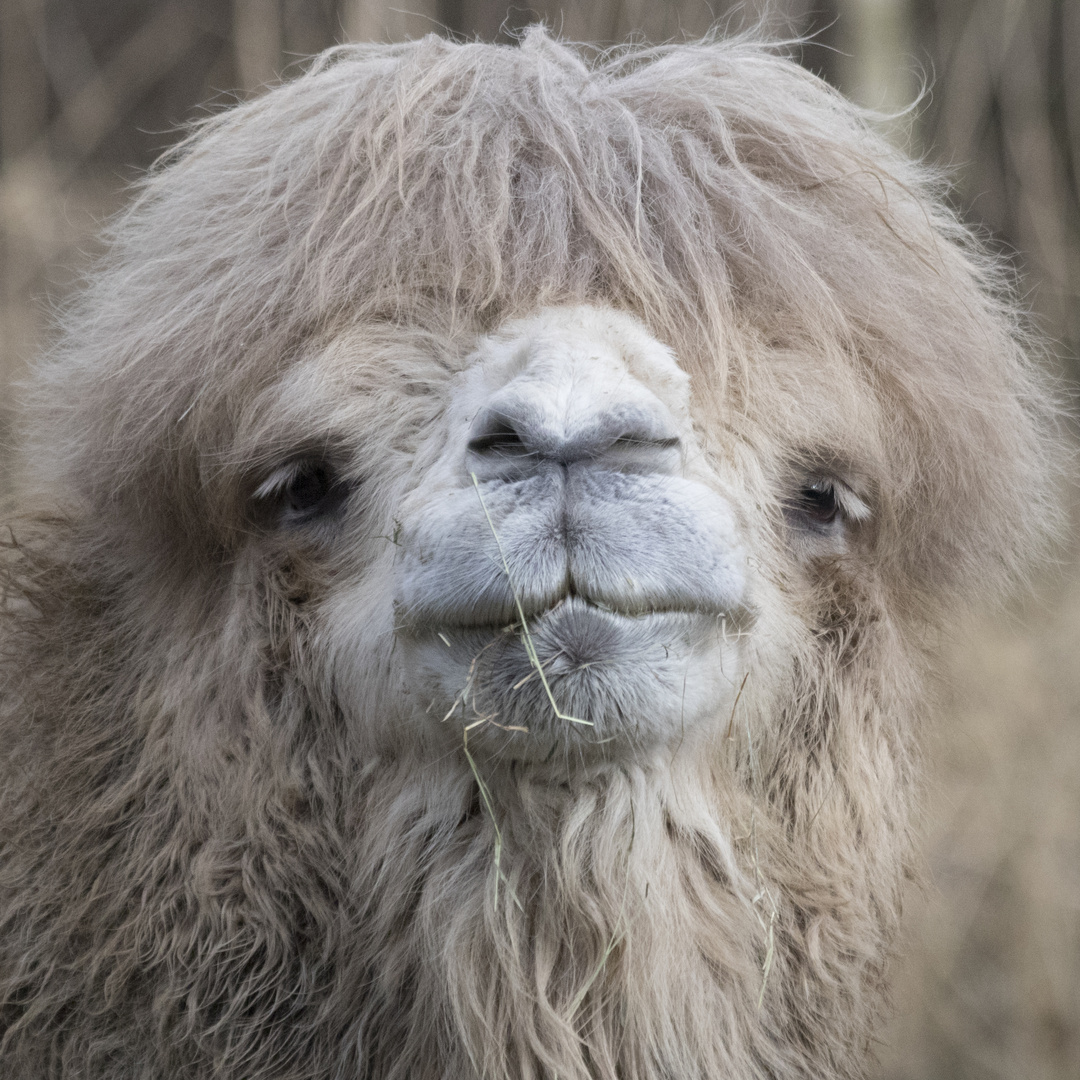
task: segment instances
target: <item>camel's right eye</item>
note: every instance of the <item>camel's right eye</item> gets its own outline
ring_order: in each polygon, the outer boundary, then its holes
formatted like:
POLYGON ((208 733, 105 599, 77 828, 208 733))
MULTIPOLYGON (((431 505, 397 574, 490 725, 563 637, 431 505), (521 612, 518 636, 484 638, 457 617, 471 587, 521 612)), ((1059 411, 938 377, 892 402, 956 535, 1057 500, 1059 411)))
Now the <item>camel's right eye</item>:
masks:
POLYGON ((342 507, 348 494, 348 486, 335 472, 329 463, 321 459, 299 459, 276 470, 254 491, 254 499, 264 514, 269 516, 278 526, 292 526, 308 524, 333 515, 342 507))

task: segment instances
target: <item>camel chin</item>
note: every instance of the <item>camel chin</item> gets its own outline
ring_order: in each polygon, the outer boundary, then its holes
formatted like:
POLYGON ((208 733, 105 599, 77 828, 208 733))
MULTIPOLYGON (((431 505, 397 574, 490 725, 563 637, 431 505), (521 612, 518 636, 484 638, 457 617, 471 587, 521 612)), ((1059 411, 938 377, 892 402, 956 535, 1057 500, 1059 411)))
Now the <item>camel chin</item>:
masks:
POLYGON ((673 355, 629 315, 601 308, 552 308, 483 340, 449 395, 444 465, 414 492, 401 523, 396 570, 396 622, 411 699, 424 708, 419 723, 439 725, 449 738, 510 760, 573 762, 641 755, 686 738, 688 730, 730 708, 744 668, 739 642, 752 612, 744 544, 733 505, 705 464, 688 416, 688 385, 673 355))

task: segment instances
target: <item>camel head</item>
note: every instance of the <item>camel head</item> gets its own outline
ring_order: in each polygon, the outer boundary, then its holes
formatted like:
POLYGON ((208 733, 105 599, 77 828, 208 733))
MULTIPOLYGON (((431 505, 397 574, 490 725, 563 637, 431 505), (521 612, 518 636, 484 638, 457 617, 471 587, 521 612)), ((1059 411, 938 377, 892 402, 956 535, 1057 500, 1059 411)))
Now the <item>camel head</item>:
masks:
POLYGON ((607 1080, 860 1076, 883 1004, 905 881, 918 874, 910 827, 920 779, 920 730, 937 636, 957 610, 996 598, 1020 578, 1054 523, 1055 411, 1001 270, 940 200, 934 178, 890 146, 856 108, 776 52, 744 40, 634 50, 587 59, 535 28, 514 48, 440 41, 332 50, 299 79, 209 120, 149 175, 37 370, 28 396, 22 497, 5 560, 0 653, 0 1072, 10 1077, 607 1080))

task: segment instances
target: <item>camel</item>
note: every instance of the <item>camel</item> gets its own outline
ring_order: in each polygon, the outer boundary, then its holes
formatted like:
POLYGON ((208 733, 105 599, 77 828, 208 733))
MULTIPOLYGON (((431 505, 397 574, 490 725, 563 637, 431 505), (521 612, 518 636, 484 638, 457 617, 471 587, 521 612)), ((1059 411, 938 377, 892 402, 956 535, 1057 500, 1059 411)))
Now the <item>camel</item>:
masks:
POLYGON ((13 1078, 656 1080, 861 1077, 884 1008, 905 882, 919 874, 914 825, 936 641, 957 612, 999 600, 1020 583, 1056 525, 1057 411, 1007 273, 947 207, 940 179, 890 146, 863 113, 775 49, 746 38, 589 54, 533 28, 513 47, 439 40, 333 49, 297 79, 207 120, 156 166, 111 229, 109 249, 71 305, 27 392, 21 493, 3 563, 0 831, 0 1073, 13 1078))

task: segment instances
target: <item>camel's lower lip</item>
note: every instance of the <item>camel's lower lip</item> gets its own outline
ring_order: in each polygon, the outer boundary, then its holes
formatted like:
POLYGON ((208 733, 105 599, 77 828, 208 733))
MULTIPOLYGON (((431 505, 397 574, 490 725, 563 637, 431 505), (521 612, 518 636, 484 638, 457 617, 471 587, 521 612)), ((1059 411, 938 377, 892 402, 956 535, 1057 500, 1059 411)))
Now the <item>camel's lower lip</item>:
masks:
POLYGON ((554 742, 582 747, 583 754, 592 743, 611 754, 614 744, 639 747, 666 741, 704 712, 717 693, 723 693, 738 671, 738 616, 729 628, 727 615, 677 609, 628 614, 606 610, 578 596, 570 596, 544 610, 508 626, 446 626, 419 636, 403 636, 405 665, 424 704, 424 720, 435 714, 450 725, 439 730, 468 729, 470 744, 502 753, 512 739, 522 760, 544 755, 554 742))
POLYGON ((630 677, 630 669, 653 668, 710 636, 726 636, 726 616, 677 609, 628 614, 607 610, 574 595, 522 621, 501 625, 447 626, 426 640, 444 660, 455 662, 476 676, 479 672, 488 688, 518 688, 539 664, 553 684, 567 680, 585 685, 605 671, 614 683, 630 677))

